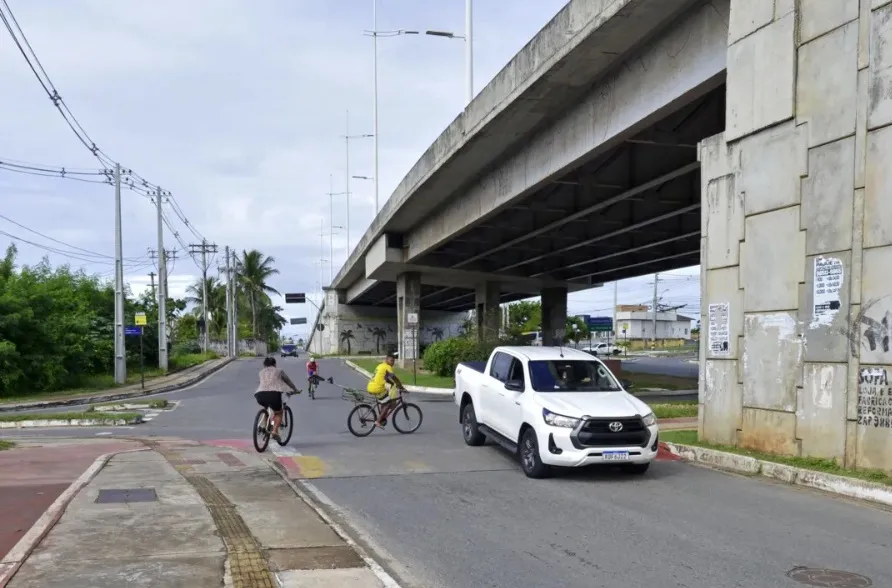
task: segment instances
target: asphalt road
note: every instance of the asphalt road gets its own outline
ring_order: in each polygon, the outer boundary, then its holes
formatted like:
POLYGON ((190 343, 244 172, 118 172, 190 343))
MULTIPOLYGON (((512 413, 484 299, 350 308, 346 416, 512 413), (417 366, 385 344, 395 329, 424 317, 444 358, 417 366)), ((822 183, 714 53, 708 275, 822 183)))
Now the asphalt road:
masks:
MULTIPOLYGON (((395 561, 406 586, 430 588, 577 587, 793 588, 800 585, 784 575, 796 566, 843 569, 871 577, 875 586, 892 586, 892 568, 887 560, 892 546, 892 512, 769 481, 721 473, 676 462, 660 461, 642 478, 609 471, 570 472, 549 480, 526 480, 513 458, 497 447, 467 448, 462 441, 455 407, 450 402, 413 395, 425 414, 420 431, 404 437, 389 429, 358 440, 345 429, 350 405, 340 400, 340 390, 324 384, 314 402, 303 396, 293 398, 297 429, 288 449, 276 451, 295 463, 301 477, 336 504, 349 523, 373 539, 395 561)), ((189 390, 161 396, 180 402, 176 409, 134 428, 47 431, 26 433, 61 436, 172 436, 219 442, 247 440, 256 406, 252 397, 259 361, 238 361, 189 390)), ((322 360, 321 373, 347 385, 362 386, 365 380, 335 360, 322 360)), ((305 362, 288 358, 279 362, 298 382, 305 362)))
POLYGON ((696 362, 691 364, 689 360, 697 360, 696 356, 684 357, 655 357, 639 356, 622 361, 622 369, 629 372, 682 377, 697 378, 699 374, 699 366, 696 362))

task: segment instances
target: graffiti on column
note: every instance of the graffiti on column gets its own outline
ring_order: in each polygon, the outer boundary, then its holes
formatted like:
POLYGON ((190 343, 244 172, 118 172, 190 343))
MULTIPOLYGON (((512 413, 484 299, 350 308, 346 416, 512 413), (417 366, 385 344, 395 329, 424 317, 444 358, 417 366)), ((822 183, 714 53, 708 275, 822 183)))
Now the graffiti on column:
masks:
POLYGON ((890 388, 887 370, 883 367, 861 368, 859 380, 857 415, 859 425, 870 426, 877 428, 883 428, 892 429, 892 388, 890 388))
POLYGON ((885 297, 864 303, 854 319, 851 328, 840 329, 840 333, 848 338, 851 353, 853 357, 860 357, 860 351, 862 347, 875 352, 889 353, 892 346, 890 339, 892 332, 890 314, 887 310, 881 315, 871 312, 874 306, 879 302, 889 297, 885 297))

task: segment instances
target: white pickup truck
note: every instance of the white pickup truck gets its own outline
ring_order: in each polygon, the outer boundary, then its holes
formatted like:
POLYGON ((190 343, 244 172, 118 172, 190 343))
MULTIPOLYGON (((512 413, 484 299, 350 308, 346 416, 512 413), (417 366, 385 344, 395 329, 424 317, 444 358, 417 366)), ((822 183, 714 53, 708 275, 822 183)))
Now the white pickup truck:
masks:
POLYGON ((455 374, 455 401, 458 406, 465 443, 471 446, 480 446, 489 438, 514 453, 519 453, 523 472, 530 478, 546 477, 553 466, 576 467, 594 464, 619 465, 635 473, 645 473, 658 452, 658 427, 654 413, 645 403, 628 393, 600 360, 585 352, 564 347, 506 347, 496 347, 487 362, 465 362, 458 365, 455 374))

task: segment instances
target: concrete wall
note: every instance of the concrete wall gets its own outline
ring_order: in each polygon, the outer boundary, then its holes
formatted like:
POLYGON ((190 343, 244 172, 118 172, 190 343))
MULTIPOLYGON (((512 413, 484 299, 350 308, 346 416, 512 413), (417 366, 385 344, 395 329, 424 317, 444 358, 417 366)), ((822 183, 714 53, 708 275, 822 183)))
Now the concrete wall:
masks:
MULTIPOLYGON (((330 354, 341 353, 354 355, 367 353, 380 355, 390 350, 396 350, 398 346, 397 318, 395 309, 378 307, 341 304, 331 304, 327 297, 320 324, 324 326, 322 331, 317 330, 313 332, 310 344, 310 352, 320 354, 330 354)), ((460 335, 468 317, 468 313, 458 313, 422 310, 419 319, 420 323, 417 333, 419 345, 424 346, 439 340, 460 335)))
MULTIPOLYGON (((617 322, 620 326, 619 336, 622 338, 635 339, 651 339, 653 335, 653 324, 652 320, 636 319, 628 319, 617 322), (626 333, 622 332, 623 325, 628 325, 626 333)), ((685 320, 674 320, 670 321, 658 319, 656 339, 677 339, 690 338, 691 321, 685 320)))
POLYGON ((701 345, 700 434, 704 440, 787 454, 834 458, 847 465, 892 470, 892 400, 888 375, 892 369, 889 328, 892 299, 892 177, 888 170, 892 155, 892 53, 887 48, 892 38, 892 0, 778 0, 774 2, 732 0, 728 51, 726 132, 702 142, 702 324, 705 344, 701 345))

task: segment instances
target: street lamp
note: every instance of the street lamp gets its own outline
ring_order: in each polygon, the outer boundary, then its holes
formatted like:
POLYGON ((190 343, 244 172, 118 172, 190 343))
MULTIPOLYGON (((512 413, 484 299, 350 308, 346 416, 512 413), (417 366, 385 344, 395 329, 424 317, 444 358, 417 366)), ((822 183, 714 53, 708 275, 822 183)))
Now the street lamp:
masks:
POLYGON ((345 140, 345 154, 346 158, 345 165, 346 187, 345 189, 346 197, 346 258, 349 258, 350 250, 350 180, 349 163, 350 159, 349 148, 350 139, 369 138, 375 137, 376 135, 370 134, 350 135, 349 130, 349 111, 348 109, 346 123, 346 133, 343 137, 345 140))

